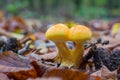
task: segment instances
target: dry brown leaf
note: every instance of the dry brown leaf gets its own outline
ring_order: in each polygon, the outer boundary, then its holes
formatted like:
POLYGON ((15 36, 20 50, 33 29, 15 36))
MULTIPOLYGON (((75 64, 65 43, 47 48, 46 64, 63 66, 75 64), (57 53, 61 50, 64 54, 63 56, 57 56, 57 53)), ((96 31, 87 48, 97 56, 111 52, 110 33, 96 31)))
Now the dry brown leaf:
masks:
POLYGON ((29 78, 35 78, 39 77, 43 75, 43 72, 39 65, 38 66, 37 62, 33 61, 35 62, 31 62, 31 65, 35 68, 28 70, 23 70, 15 72, 8 72, 6 73, 8 77, 13 79, 16 80, 25 80, 29 78))
POLYGON ((35 62, 31 62, 28 60, 23 59, 17 56, 17 54, 12 52, 13 51, 7 51, 9 52, 5 52, 1 54, 0 55, 0 72, 2 72, 6 74, 11 80, 12 78, 16 80, 26 80, 28 78, 35 78, 40 77, 43 73, 42 69, 40 67, 37 62, 33 61, 35 62))
POLYGON ((97 76, 90 76, 88 80, 103 80, 103 79, 97 76))
POLYGON ((41 59, 48 60, 49 59, 53 59, 57 56, 58 52, 56 51, 52 52, 51 52, 47 54, 41 55, 41 59))
POLYGON ((102 76, 100 76, 106 79, 110 79, 110 78, 114 80, 116 80, 117 76, 117 71, 116 70, 111 72, 112 71, 109 71, 104 65, 101 72, 102 76))
POLYGON ((9 80, 9 79, 6 74, 2 73, 0 73, 0 80, 9 80))
POLYGON ((18 56, 17 54, 11 51, 6 51, 8 52, 4 52, 0 54, 0 61, 1 63, 0 64, 3 65, 14 67, 28 67, 29 68, 30 67, 29 63, 30 65, 30 61, 28 60, 23 59, 19 57, 18 56))
POLYGON ((10 79, 19 80, 25 80, 29 78, 36 78, 37 76, 36 71, 33 69, 29 70, 27 70, 15 72, 10 72, 6 73, 7 75, 10 79))
POLYGON ((88 79, 88 75, 85 74, 85 73, 77 71, 77 70, 63 69, 54 69, 52 70, 51 70, 47 72, 46 73, 43 77, 47 78, 56 77, 61 78, 63 80, 87 80, 88 79))

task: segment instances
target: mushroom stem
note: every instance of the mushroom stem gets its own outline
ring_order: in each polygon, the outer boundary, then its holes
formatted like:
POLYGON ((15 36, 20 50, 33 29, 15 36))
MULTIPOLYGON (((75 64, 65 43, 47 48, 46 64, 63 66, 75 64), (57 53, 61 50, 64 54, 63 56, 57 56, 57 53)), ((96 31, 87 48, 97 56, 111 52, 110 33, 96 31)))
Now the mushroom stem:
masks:
POLYGON ((59 62, 60 62, 60 61, 62 58, 61 65, 67 66, 71 67, 69 66, 73 66, 77 68, 79 67, 79 66, 82 61, 84 49, 84 47, 83 43, 77 43, 76 41, 76 46, 74 50, 71 50, 68 48, 67 47, 65 43, 66 42, 59 42, 61 43, 56 42, 56 46, 57 46, 59 51, 59 55, 56 57, 56 61, 59 62))
POLYGON ((71 57, 73 60, 74 65, 75 67, 79 67, 79 66, 82 61, 84 51, 84 47, 83 43, 76 43, 76 46, 71 55, 71 57))
POLYGON ((69 50, 64 42, 59 42, 61 43, 56 43, 56 44, 58 48, 60 53, 61 53, 61 57, 65 57, 65 58, 69 56, 69 50))
POLYGON ((55 61, 60 62, 61 58, 62 60, 61 65, 65 65, 68 66, 67 63, 69 63, 71 61, 70 56, 70 52, 65 43, 66 42, 55 42, 57 47, 59 51, 59 55, 57 56, 55 61))

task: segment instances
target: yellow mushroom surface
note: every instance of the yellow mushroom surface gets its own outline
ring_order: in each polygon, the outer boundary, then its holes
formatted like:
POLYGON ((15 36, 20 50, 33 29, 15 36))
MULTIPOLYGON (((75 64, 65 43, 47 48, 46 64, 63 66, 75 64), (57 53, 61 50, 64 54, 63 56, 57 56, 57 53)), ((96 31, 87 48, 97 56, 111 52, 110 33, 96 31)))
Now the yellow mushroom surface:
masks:
POLYGON ((55 61, 59 62, 61 58, 61 61, 62 59, 61 65, 71 67, 69 66, 79 67, 80 64, 82 60, 84 51, 84 42, 85 42, 91 38, 92 34, 92 33, 89 28, 85 27, 87 26, 80 25, 76 25, 72 27, 69 29, 66 25, 62 24, 57 24, 53 26, 48 29, 46 33, 46 37, 51 40, 55 42, 56 46, 58 47, 59 53, 55 60, 55 61), (74 50, 70 50, 66 45, 66 41, 73 41, 76 45, 74 50))
POLYGON ((80 42, 85 42, 91 38, 92 34, 90 30, 90 29, 85 26, 81 25, 77 25, 73 26, 71 29, 70 27, 69 35, 69 39, 73 41, 80 42))
POLYGON ((57 24, 49 28, 46 33, 46 37, 51 40, 56 41, 60 41, 67 40, 69 38, 67 36, 69 32, 69 28, 65 25, 60 23, 58 24, 57 24))
POLYGON ((112 35, 116 35, 119 31, 120 27, 120 23, 115 23, 112 27, 112 35))

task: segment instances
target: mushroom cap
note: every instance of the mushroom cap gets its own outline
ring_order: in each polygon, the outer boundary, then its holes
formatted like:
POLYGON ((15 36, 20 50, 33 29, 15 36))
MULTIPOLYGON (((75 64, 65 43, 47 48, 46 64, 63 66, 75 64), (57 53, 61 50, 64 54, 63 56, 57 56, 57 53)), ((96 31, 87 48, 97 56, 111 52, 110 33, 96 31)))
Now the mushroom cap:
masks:
POLYGON ((46 32, 46 36, 49 40, 56 41, 64 41, 68 40, 68 38, 69 28, 65 25, 60 23, 58 24, 57 24, 49 28, 46 32))
POLYGON ((84 42, 88 40, 92 37, 92 33, 90 29, 88 27, 81 25, 75 25, 74 27, 70 28, 69 35, 69 39, 76 42, 84 42))

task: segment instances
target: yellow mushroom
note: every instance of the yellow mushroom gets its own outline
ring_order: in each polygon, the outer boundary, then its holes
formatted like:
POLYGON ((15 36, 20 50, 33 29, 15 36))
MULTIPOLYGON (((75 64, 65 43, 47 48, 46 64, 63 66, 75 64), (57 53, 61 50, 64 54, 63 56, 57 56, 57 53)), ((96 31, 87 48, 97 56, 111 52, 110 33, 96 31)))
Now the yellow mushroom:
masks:
POLYGON ((120 27, 120 23, 115 23, 112 27, 112 34, 113 36, 117 34, 119 31, 120 27))
POLYGON ((73 65, 76 67, 78 67, 80 64, 82 60, 84 51, 84 42, 85 42, 91 38, 92 34, 92 33, 89 28, 85 27, 87 26, 80 25, 76 25, 70 29, 69 34, 69 39, 74 42, 75 42, 76 45, 74 50, 72 51, 71 52, 71 58, 73 59, 72 62, 73 60, 73 65))
POLYGON ((57 63, 58 61, 59 63, 58 56, 60 60, 60 57, 64 58, 68 58, 66 57, 70 55, 69 54, 68 52, 69 52, 67 47, 66 46, 65 42, 68 40, 69 29, 66 25, 62 24, 57 24, 53 26, 48 29, 46 33, 46 37, 50 40, 52 40, 56 45, 59 51, 59 53, 56 59, 57 63))
POLYGON ((79 67, 80 62, 81 63, 84 51, 84 42, 91 38, 92 34, 90 30, 85 26, 80 25, 76 25, 69 29, 66 25, 62 24, 57 24, 53 26, 48 29, 46 33, 46 37, 51 40, 55 42, 57 47, 58 47, 59 53, 55 60, 55 61, 59 62, 61 58, 62 60, 61 65, 71 67, 69 66, 79 67), (66 41, 72 41, 76 43, 75 49, 74 50, 70 50, 66 45, 66 43, 65 45, 66 41))

